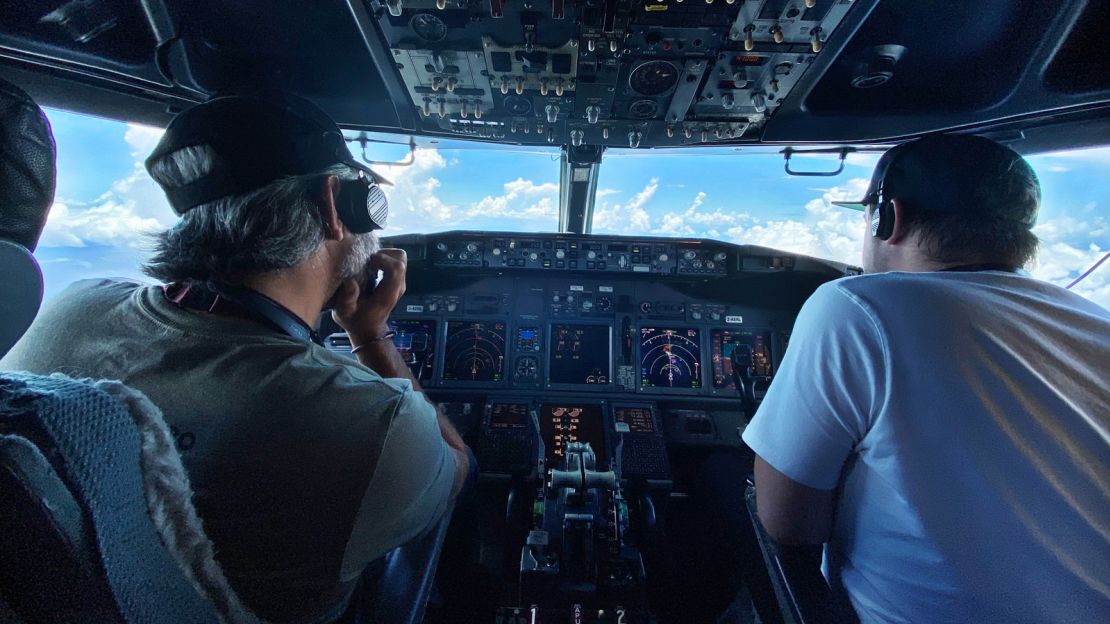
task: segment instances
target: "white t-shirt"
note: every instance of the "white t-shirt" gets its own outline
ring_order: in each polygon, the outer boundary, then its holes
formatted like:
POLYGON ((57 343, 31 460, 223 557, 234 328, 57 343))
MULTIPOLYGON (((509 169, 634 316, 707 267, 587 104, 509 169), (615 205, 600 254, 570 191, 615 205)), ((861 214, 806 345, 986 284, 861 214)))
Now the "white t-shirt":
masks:
POLYGON ((1065 290, 1018 274, 991 272, 880 273, 842 279, 819 287, 800 312, 780 370, 743 438, 772 467, 798 482, 821 490, 841 486, 832 540, 826 547, 825 572, 835 593, 846 594, 863 622, 1110 622, 1110 311, 1065 290))

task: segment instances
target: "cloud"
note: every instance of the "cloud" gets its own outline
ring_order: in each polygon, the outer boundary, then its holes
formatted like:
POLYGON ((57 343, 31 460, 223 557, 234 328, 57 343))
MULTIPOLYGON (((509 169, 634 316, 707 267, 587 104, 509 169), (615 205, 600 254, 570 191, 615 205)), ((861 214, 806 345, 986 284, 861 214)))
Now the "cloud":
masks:
POLYGON ((148 235, 172 225, 177 219, 160 188, 147 174, 143 162, 163 134, 162 130, 129 123, 124 136, 132 157, 136 158, 131 172, 123 178, 112 183, 107 191, 91 203, 57 201, 51 209, 39 244, 48 247, 82 247, 92 244, 97 244, 140 249, 144 247, 148 235))
POLYGON ((512 219, 541 220, 555 222, 558 218, 558 207, 559 187, 558 183, 547 183, 537 184, 530 180, 519 178, 503 185, 503 194, 495 197, 488 195, 465 211, 468 218, 493 217, 512 219))
POLYGON ((446 202, 439 195, 441 183, 435 174, 447 168, 449 164, 437 148, 419 148, 415 151, 413 164, 407 166, 389 165, 376 165, 375 169, 392 182, 393 186, 383 187, 390 203, 390 224, 387 231, 394 232, 428 231, 430 227, 444 229, 459 222, 458 206, 446 202))
POLYGON ((651 231, 651 218, 645 206, 651 201, 659 187, 659 178, 651 178, 647 185, 628 202, 624 204, 611 204, 603 202, 602 206, 596 209, 593 220, 593 231, 598 232, 627 233, 645 233, 651 231))

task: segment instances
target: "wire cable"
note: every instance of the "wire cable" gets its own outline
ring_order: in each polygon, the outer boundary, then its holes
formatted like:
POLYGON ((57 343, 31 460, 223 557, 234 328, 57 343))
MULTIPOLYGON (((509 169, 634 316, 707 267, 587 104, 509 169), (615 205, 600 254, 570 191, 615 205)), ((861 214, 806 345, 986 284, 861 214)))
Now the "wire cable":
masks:
POLYGON ((1110 259, 1110 252, 1108 252, 1099 260, 1085 272, 1065 287, 1065 289, 1070 289, 1087 277, 1108 259, 1110 259))

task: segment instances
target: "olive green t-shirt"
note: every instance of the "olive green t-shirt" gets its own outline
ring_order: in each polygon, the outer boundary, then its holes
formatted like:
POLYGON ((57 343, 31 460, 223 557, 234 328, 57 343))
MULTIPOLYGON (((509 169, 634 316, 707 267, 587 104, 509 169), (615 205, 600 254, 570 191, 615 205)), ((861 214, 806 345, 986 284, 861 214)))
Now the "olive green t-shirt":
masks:
POLYGON ((146 394, 161 410, 172 429, 194 488, 196 507, 231 585, 258 615, 273 622, 326 622, 340 614, 366 564, 414 537, 439 519, 449 508, 456 461, 440 434, 434 408, 404 379, 386 379, 357 362, 274 331, 255 321, 183 310, 166 299, 161 287, 109 280, 85 280, 69 287, 46 306, 24 337, 0 363, 0 370, 23 370, 39 374, 59 372, 78 377, 118 379, 146 394))

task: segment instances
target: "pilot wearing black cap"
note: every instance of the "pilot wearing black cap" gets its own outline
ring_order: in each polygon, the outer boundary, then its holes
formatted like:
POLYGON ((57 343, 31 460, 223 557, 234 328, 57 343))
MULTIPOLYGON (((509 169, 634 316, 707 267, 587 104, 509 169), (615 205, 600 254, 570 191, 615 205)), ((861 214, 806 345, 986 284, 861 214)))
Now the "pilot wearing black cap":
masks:
POLYGON ((901 144, 884 154, 863 200, 849 203, 865 212, 864 274, 823 284, 805 304, 796 321, 782 366, 743 437, 757 455, 755 472, 758 514, 768 532, 783 545, 824 546, 824 572, 837 599, 865 622, 1086 622, 1105 619, 1110 610, 1110 497, 1110 389, 1105 372, 1110 359, 1110 313, 1091 301, 1022 273, 1038 247, 1033 228, 1040 203, 1040 186, 1030 166, 1015 151, 979 136, 940 135, 901 144))
POLYGON ((472 455, 452 426, 426 398, 393 344, 386 320, 405 288, 406 257, 402 250, 380 249, 374 231, 384 227, 388 209, 378 176, 354 159, 334 122, 308 102, 292 98, 236 97, 217 98, 178 114, 145 164, 182 220, 156 237, 154 254, 143 270, 165 283, 156 287, 111 280, 80 281, 58 296, 3 362, 3 368, 121 380, 152 398, 171 426, 195 490, 195 503, 227 576, 245 603, 266 621, 326 622, 352 615, 362 596, 374 591, 362 577, 367 565, 444 520, 471 470, 472 455), (358 362, 323 349, 313 327, 326 306, 349 335, 358 362))

